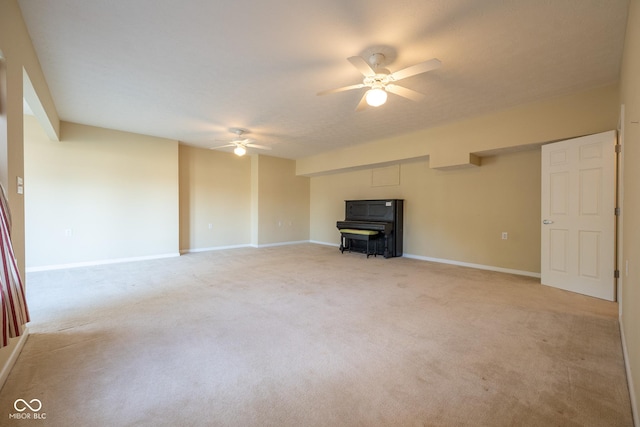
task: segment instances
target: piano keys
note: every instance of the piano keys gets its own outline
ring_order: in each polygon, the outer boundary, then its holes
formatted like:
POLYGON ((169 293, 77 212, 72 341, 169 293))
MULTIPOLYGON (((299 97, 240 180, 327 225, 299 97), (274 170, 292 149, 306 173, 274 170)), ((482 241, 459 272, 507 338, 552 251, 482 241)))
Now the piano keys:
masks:
MULTIPOLYGON (((377 254, 382 254, 385 258, 402 256, 403 250, 403 200, 399 199, 386 199, 384 200, 349 200, 345 201, 345 219, 336 223, 338 229, 349 229, 378 231, 384 241, 384 245, 376 245, 377 254)), ((367 251, 365 242, 355 240, 350 242, 352 250, 367 251)))
POLYGON ((385 234, 390 234, 393 229, 393 222, 363 221, 346 221, 337 221, 337 228, 342 229, 356 229, 365 230, 378 231, 385 234))

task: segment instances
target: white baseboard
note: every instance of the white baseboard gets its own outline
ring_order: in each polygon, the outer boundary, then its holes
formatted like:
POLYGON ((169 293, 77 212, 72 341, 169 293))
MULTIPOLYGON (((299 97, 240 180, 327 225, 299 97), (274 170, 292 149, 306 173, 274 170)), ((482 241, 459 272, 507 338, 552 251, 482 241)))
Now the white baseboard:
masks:
POLYGON ((305 240, 303 241, 294 241, 282 242, 267 244, 252 245, 253 247, 260 248, 272 247, 281 246, 292 245, 308 243, 310 242, 309 240, 305 240))
POLYGON ((416 255, 408 254, 404 253, 403 257, 433 262, 448 264, 472 268, 499 272, 519 275, 531 277, 540 278, 541 277, 540 273, 518 270, 492 266, 471 263, 463 262, 452 260, 435 258, 416 255))
MULTIPOLYGON (((448 264, 478 269, 494 271, 525 276, 539 278, 541 277, 540 273, 525 271, 485 265, 469 263, 445 259, 427 257, 418 255, 408 254, 404 253, 403 257, 420 260, 432 262, 448 264)), ((311 243, 329 246, 339 247, 341 245, 331 242, 331 243, 312 240, 309 242, 311 243)))
MULTIPOLYGON (((304 240, 302 241, 292 241, 258 245, 248 244, 189 249, 181 249, 179 253, 175 253, 149 256, 126 258, 113 259, 45 266, 35 267, 26 267, 26 273, 33 272, 91 266, 118 263, 158 259, 179 256, 182 254, 249 247, 261 248, 308 243, 337 247, 340 244, 310 240, 304 240)), ((405 253, 403 257, 426 261, 456 265, 466 267, 507 273, 539 278, 541 277, 539 273, 504 268, 463 262, 415 255, 405 253)))
POLYGON ((640 417, 638 411, 637 403, 632 375, 631 374, 631 367, 630 367, 628 354, 626 341, 625 337, 623 321, 620 315, 619 322, 621 339, 625 366, 630 399, 631 403, 633 419, 635 427, 640 427, 640 417))
POLYGON ((36 267, 27 267, 26 270, 27 273, 31 272, 46 271, 81 267, 101 265, 119 263, 140 261, 158 259, 180 256, 180 253, 170 253, 168 254, 164 254, 145 256, 137 257, 123 258, 100 260, 75 263, 42 266, 36 267))
POLYGON ((305 240, 303 241, 294 241, 282 242, 267 244, 261 244, 257 245, 253 244, 246 244, 226 246, 220 246, 203 248, 191 249, 181 249, 180 252, 181 254, 202 252, 224 250, 229 249, 244 248, 248 247, 257 248, 261 248, 281 246, 309 243, 311 241, 305 240))
POLYGON ((201 248, 189 249, 181 249, 179 254, 193 253, 213 251, 241 248, 247 247, 251 247, 253 245, 247 244, 243 244, 239 245, 221 246, 201 248))
POLYGON ((28 328, 26 326, 23 332, 18 339, 9 357, 0 371, 0 389, 3 387, 19 355, 23 348, 25 343, 28 338, 29 332, 28 328))
POLYGON ((311 240, 308 242, 315 244, 323 245, 328 246, 338 247, 341 245, 338 243, 333 243, 335 242, 328 243, 330 242, 324 242, 312 240, 311 240))

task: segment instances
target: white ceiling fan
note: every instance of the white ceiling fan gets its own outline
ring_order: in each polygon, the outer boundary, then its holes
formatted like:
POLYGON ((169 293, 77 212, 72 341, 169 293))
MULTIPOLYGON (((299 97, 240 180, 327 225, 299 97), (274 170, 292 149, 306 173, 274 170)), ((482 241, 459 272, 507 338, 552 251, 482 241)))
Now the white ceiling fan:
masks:
POLYGON ((388 92, 416 101, 422 100, 424 95, 413 90, 394 84, 399 80, 436 69, 441 66, 441 61, 435 58, 403 69, 392 73, 387 69, 383 67, 386 58, 384 54, 380 53, 373 53, 369 58, 368 62, 360 56, 355 56, 347 58, 350 63, 365 76, 362 83, 320 92, 316 95, 323 95, 356 89, 364 88, 368 88, 355 110, 360 111, 369 106, 378 107, 386 102, 388 92))
POLYGON ((232 140, 228 144, 216 147, 211 147, 211 149, 217 149, 230 147, 234 147, 234 153, 238 156, 242 156, 246 154, 248 148, 253 148, 265 150, 271 150, 271 147, 255 144, 254 144, 252 139, 245 138, 241 137, 245 134, 250 133, 249 130, 241 128, 230 128, 229 131, 237 136, 232 140))

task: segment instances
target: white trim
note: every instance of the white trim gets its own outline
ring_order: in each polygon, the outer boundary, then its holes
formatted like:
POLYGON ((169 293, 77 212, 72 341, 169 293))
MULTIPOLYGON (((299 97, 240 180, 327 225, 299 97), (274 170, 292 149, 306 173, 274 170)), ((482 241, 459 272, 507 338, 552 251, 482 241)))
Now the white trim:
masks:
MULTIPOLYGON (((425 261, 447 264, 479 269, 506 273, 519 275, 537 278, 541 277, 540 273, 518 270, 499 267, 476 264, 444 259, 428 257, 418 255, 408 254, 404 253, 403 257, 425 261)), ((339 247, 339 244, 311 240, 310 243, 311 243, 329 246, 339 247)))
POLYGON ((19 355, 23 348, 25 343, 28 338, 29 332, 28 327, 25 326, 24 330, 20 336, 9 357, 2 368, 0 372, 0 389, 3 387, 19 355))
POLYGON ((252 245, 253 247, 260 248, 272 247, 279 246, 293 245, 307 243, 311 242, 308 240, 303 240, 305 241, 296 241, 282 242, 276 243, 264 244, 252 245))
POLYGON ((635 427, 640 427, 640 417, 638 411, 637 403, 634 386, 628 354, 627 347, 624 330, 622 317, 620 315, 619 322, 620 332, 622 345, 624 364, 625 364, 628 388, 629 394, 632 410, 633 421, 635 427))
MULTIPOLYGON (((335 247, 339 247, 339 244, 323 242, 312 240, 304 240, 302 241, 296 241, 257 245, 249 244, 203 248, 182 250, 177 254, 169 254, 150 256, 95 261, 36 267, 30 267, 26 269, 26 273, 33 272, 63 269, 126 262, 149 260, 179 256, 186 253, 191 253, 240 248, 247 247, 261 248, 310 243, 335 247)), ((540 273, 531 272, 484 265, 415 255, 405 253, 403 256, 407 258, 416 259, 425 261, 441 263, 473 268, 540 278, 540 273)))
POLYGON ((149 260, 167 258, 180 256, 180 253, 168 253, 170 254, 165 254, 145 256, 138 257, 122 258, 101 260, 82 262, 65 264, 51 265, 35 267, 30 267, 26 268, 26 273, 33 272, 46 271, 81 267, 102 265, 109 264, 128 262, 142 261, 149 260))
POLYGON ((619 214, 616 218, 617 266, 619 273, 619 277, 616 281, 616 297, 619 304, 619 316, 622 316, 623 310, 622 298, 624 298, 623 293, 624 280, 626 276, 626 264, 623 252, 624 244, 624 233, 623 229, 624 223, 624 146, 625 127, 624 125, 625 119, 625 105, 621 103, 618 130, 618 143, 621 149, 617 156, 617 177, 616 181, 617 185, 616 192, 617 190, 617 206, 619 210, 619 214))
POLYGON ((247 247, 251 247, 253 245, 247 244, 241 244, 241 245, 219 246, 215 247, 211 247, 191 249, 181 249, 179 254, 193 253, 223 250, 241 248, 247 247))
POLYGON ((328 246, 338 247, 341 246, 337 243, 332 243, 334 242, 328 243, 330 242, 324 242, 312 240, 311 240, 308 242, 315 244, 323 245, 328 246))
POLYGON ((540 273, 525 271, 485 265, 463 262, 452 260, 442 259, 409 254, 404 254, 403 257, 433 262, 448 264, 479 269, 519 275, 537 278, 541 277, 540 273))
POLYGON ((262 248, 280 246, 293 245, 297 244, 310 243, 309 239, 308 240, 300 241, 280 242, 276 243, 255 245, 256 244, 246 244, 226 246, 211 247, 194 249, 184 249, 180 250, 180 254, 202 252, 222 250, 242 248, 250 247, 255 248, 262 248))

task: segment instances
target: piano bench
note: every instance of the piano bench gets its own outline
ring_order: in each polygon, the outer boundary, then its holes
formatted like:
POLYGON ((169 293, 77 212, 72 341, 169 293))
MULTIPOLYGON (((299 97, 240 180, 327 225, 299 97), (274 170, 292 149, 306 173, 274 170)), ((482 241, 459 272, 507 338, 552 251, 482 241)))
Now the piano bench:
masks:
POLYGON ((351 240, 358 240, 367 242, 366 252, 367 258, 372 254, 377 257, 378 250, 377 245, 379 232, 372 230, 348 229, 339 229, 341 235, 341 239, 340 250, 342 254, 346 248, 351 252, 351 240), (373 254, 370 250, 370 240, 374 240, 375 244, 375 248, 373 254))

